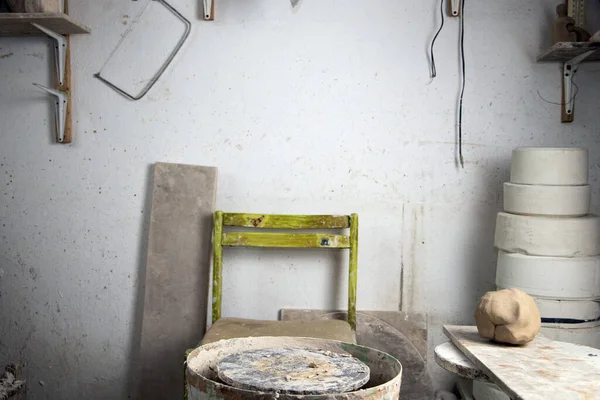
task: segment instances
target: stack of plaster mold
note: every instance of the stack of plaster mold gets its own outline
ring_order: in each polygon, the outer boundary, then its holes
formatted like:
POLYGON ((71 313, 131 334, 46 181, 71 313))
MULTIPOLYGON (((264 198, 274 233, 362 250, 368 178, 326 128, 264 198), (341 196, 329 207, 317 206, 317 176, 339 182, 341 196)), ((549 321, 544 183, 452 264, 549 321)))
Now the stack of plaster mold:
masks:
POLYGON ((496 284, 498 288, 519 288, 536 299, 542 318, 542 333, 549 338, 600 348, 600 217, 590 214, 590 187, 588 183, 588 151, 578 148, 554 148, 522 147, 514 150, 512 156, 511 181, 504 184, 504 212, 498 213, 495 234, 495 245, 498 249, 496 284))

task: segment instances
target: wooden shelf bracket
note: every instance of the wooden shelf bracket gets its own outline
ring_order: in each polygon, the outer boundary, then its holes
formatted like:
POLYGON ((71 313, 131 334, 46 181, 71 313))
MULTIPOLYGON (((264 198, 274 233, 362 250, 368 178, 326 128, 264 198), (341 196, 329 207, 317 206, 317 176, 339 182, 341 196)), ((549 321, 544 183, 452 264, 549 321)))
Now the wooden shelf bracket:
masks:
POLYGON ((203 19, 207 21, 211 21, 214 20, 214 0, 203 0, 203 8, 204 10, 203 15, 203 19))
POLYGON ((450 5, 451 13, 453 17, 458 17, 460 12, 460 6, 461 0, 450 0, 450 5))

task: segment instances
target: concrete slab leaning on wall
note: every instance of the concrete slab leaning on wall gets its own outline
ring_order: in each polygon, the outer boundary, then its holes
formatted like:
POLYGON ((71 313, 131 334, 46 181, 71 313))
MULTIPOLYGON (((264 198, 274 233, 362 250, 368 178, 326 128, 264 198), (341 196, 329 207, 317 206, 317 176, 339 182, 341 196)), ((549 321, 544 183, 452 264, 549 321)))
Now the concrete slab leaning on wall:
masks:
POLYGON ((196 346, 205 332, 206 322, 210 265, 212 221, 217 185, 217 168, 163 163, 157 163, 154 168, 152 199, 146 272, 144 306, 141 339, 139 398, 147 400, 174 398, 183 398, 184 377, 183 364, 185 350, 196 346))

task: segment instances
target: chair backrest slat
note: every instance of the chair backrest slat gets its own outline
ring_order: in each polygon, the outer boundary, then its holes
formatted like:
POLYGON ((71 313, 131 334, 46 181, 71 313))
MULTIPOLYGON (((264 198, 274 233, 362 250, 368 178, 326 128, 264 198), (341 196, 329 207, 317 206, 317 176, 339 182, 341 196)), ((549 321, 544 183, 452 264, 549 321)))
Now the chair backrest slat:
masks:
POLYGON ((344 229, 350 227, 350 217, 346 215, 286 215, 264 214, 225 213, 223 214, 223 226, 236 227, 261 228, 274 229, 344 229))
POLYGON ((288 215, 264 214, 225 213, 217 211, 214 218, 212 316, 213 323, 221 318, 222 293, 222 247, 256 247, 349 249, 348 308, 348 321, 352 329, 356 331, 356 303, 358 256, 358 215, 288 215), (263 229, 300 229, 305 230, 316 229, 320 230, 345 229, 350 228, 350 235, 323 233, 254 232, 247 231, 239 232, 224 232, 224 227, 258 228, 263 229))
POLYGON ((319 248, 346 249, 350 249, 350 237, 344 235, 318 234, 278 233, 235 232, 231 233, 223 233, 222 238, 222 246, 233 247, 255 247, 288 248, 319 248))

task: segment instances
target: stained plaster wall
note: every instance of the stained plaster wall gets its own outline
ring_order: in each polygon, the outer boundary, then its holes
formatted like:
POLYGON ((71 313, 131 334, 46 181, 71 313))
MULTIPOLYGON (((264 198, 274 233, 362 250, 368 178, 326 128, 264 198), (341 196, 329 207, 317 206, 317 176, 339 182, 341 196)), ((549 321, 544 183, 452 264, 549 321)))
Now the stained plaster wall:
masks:
MULTIPOLYGON (((51 82, 52 51, 47 41, 37 38, 0 38, 0 360, 26 362, 30 399, 127 398, 131 391, 130 364, 137 344, 135 319, 147 231, 149 168, 157 160, 219 167, 218 207, 225 210, 309 213, 359 212, 361 220, 360 243, 359 308, 427 312, 432 322, 431 346, 442 341, 439 323, 470 323, 476 298, 494 285, 495 258, 492 235, 495 215, 501 208, 502 182, 507 181, 511 149, 521 145, 575 145, 589 148, 594 212, 599 210, 600 149, 598 135, 599 77, 595 64, 583 66, 576 77, 579 87, 574 124, 559 123, 559 107, 541 100, 560 101, 560 65, 535 63, 535 55, 548 45, 555 1, 467 2, 465 47, 467 64, 464 122, 466 168, 456 168, 455 132, 458 79, 458 20, 448 19, 435 49, 439 76, 430 83, 426 49, 439 20, 437 1, 408 2, 340 0, 323 1, 303 0, 295 10, 286 1, 216 1, 216 22, 200 21, 197 1, 173 0, 173 4, 194 23, 191 37, 166 73, 146 98, 136 103, 124 99, 93 78, 145 2, 71 1, 71 15, 91 26, 92 35, 72 37, 74 143, 70 145, 53 145, 50 99, 30 84, 51 82)), ((248 251, 226 255, 224 314, 273 319, 281 307, 343 308, 345 304, 343 257, 332 253, 278 253, 248 251)), ((138 89, 149 75, 144 66, 160 60, 182 28, 159 14, 153 3, 144 15, 155 24, 140 23, 116 62, 105 71, 118 81, 138 89)))

